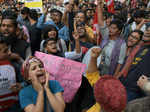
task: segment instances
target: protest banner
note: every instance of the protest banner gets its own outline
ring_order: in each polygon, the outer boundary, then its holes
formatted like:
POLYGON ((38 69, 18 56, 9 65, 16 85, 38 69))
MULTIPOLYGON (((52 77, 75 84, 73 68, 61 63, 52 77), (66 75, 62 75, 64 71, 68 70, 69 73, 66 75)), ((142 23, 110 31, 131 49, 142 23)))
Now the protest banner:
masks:
POLYGON ((43 5, 42 0, 25 0, 25 6, 31 9, 33 9, 37 10, 38 13, 42 13, 43 11, 43 5))
POLYGON ((45 54, 46 53, 37 52, 36 51, 35 56, 38 58, 43 62, 46 69, 50 74, 50 80, 55 80, 59 81, 59 82, 64 89, 64 93, 63 94, 65 102, 71 102, 74 97, 74 96, 76 93, 81 84, 82 78, 82 74, 85 70, 86 65, 81 63, 77 62, 67 59, 51 55, 45 54))
POLYGON ((10 89, 11 85, 15 84, 16 82, 16 74, 14 68, 10 65, 0 65, 0 95, 4 95, 12 92, 10 89))

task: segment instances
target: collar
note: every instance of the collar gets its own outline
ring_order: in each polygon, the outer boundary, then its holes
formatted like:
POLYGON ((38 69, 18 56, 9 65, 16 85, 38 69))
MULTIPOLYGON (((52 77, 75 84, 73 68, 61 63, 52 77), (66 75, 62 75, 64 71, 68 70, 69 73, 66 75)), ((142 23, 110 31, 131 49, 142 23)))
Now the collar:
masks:
POLYGON ((11 64, 9 60, 2 60, 4 61, 0 61, 0 65, 6 65, 11 64))

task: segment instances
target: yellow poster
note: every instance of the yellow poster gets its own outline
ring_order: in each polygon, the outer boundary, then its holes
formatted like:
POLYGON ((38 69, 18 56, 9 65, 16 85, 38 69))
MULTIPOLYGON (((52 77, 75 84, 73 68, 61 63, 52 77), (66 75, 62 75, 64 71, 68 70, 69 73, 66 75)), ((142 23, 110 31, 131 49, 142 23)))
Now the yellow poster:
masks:
POLYGON ((25 0, 25 6, 31 9, 36 9, 38 13, 42 13, 43 11, 43 6, 42 8, 43 5, 42 0, 25 0))
POLYGON ((23 2, 24 4, 25 0, 18 0, 18 2, 23 2))

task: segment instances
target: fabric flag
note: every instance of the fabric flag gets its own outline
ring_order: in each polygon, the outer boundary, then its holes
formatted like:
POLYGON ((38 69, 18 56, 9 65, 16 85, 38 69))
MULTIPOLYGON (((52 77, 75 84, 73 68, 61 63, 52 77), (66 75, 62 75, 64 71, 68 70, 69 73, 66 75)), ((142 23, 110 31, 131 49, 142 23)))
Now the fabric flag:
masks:
POLYGON ((131 0, 131 6, 132 8, 136 8, 137 4, 136 0, 131 0))
POLYGON ((99 31, 98 20, 98 13, 96 8, 96 11, 94 15, 93 22, 93 29, 94 35, 97 40, 97 45, 99 45, 101 41, 101 35, 99 31))
POLYGON ((107 8, 108 8, 108 12, 113 13, 115 12, 114 7, 114 0, 106 0, 107 8))
POLYGON ((97 8, 96 11, 94 15, 93 22, 93 27, 94 35, 96 33, 98 26, 98 21, 97 8))

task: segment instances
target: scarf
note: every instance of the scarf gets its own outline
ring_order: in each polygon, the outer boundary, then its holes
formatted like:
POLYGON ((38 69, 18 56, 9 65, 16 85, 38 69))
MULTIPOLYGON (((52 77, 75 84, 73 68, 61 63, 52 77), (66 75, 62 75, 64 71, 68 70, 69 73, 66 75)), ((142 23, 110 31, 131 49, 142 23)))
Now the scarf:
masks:
POLYGON ((22 76, 23 76, 25 80, 27 80, 29 75, 28 72, 29 72, 29 68, 31 64, 31 63, 35 62, 39 62, 39 63, 43 64, 41 60, 33 56, 30 56, 29 58, 25 60, 22 66, 21 73, 22 71, 22 76))

